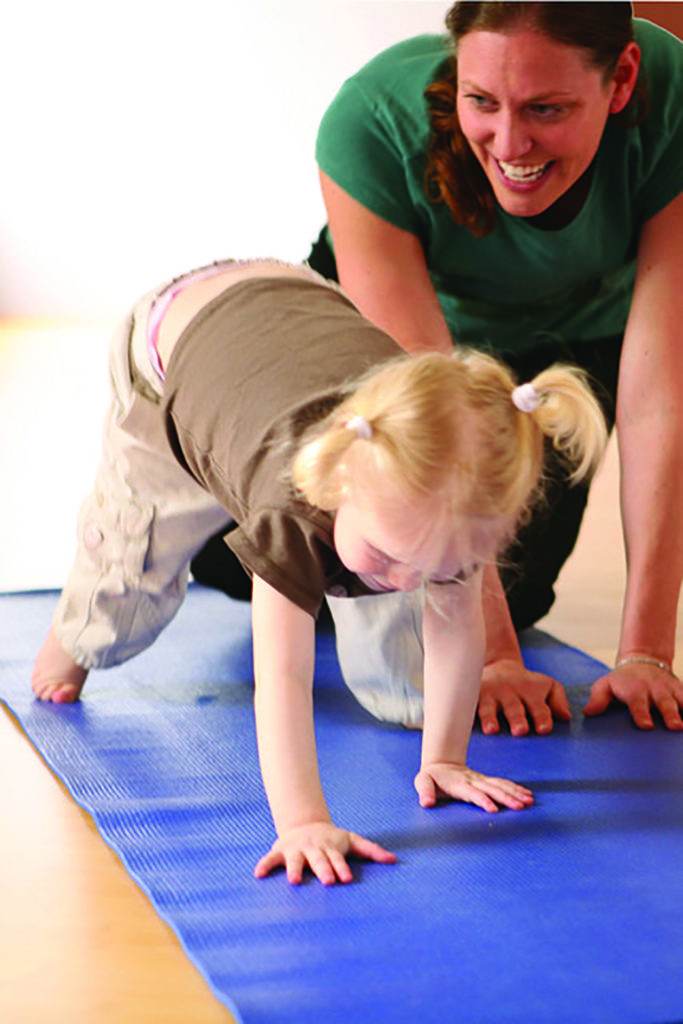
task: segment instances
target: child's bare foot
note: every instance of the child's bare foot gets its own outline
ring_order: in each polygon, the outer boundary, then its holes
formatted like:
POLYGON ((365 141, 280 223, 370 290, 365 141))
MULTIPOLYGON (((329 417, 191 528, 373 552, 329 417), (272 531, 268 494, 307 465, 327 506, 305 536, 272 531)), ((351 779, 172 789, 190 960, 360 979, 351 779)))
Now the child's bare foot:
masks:
POLYGON ((37 698, 43 701, 50 701, 56 703, 71 703, 77 700, 87 677, 87 671, 79 666, 63 649, 51 628, 45 641, 36 659, 32 676, 32 688, 37 698))

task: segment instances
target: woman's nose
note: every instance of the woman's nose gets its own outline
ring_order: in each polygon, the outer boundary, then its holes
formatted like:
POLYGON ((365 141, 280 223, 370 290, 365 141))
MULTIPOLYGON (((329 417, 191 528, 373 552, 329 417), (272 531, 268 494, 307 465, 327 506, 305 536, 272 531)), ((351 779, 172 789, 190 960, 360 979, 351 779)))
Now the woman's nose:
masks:
POLYGON ((493 143, 491 150, 496 159, 511 162, 520 159, 530 152, 533 147, 533 141, 529 136, 528 131, 521 117, 512 112, 502 110, 498 113, 492 126, 493 132, 493 143))

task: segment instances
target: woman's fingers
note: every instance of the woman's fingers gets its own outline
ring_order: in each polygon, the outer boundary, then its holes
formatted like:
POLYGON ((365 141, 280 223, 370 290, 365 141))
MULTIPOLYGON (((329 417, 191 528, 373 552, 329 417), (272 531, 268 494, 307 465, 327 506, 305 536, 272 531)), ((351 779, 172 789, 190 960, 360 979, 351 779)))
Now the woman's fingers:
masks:
POLYGON ((500 729, 500 724, 498 718, 498 706, 497 702, 490 694, 482 692, 479 702, 478 709, 478 715, 482 732, 487 735, 491 735, 499 733, 500 729))
POLYGON ((559 681, 553 681, 547 700, 549 706, 554 717, 561 720, 569 721, 571 718, 571 710, 565 689, 559 681))
POLYGON ((583 710, 584 716, 593 716, 602 714, 608 707, 613 699, 613 695, 608 674, 600 678, 592 685, 589 699, 583 710))
POLYGON ((552 733, 554 718, 569 721, 571 714, 564 687, 551 676, 527 669, 521 661, 509 658, 497 660, 486 664, 482 677, 478 711, 483 733, 489 735, 500 731, 499 715, 506 721, 513 736, 527 736, 531 727, 540 735, 552 733))
POLYGON ((524 736, 528 734, 529 728, 525 705, 519 696, 511 691, 505 690, 500 697, 501 708, 504 716, 508 723, 510 732, 514 736, 524 736))
POLYGON ((680 712, 678 702, 674 696, 667 694, 663 696, 655 698, 655 702, 664 722, 665 726, 670 730, 679 731, 683 728, 683 722, 680 712))

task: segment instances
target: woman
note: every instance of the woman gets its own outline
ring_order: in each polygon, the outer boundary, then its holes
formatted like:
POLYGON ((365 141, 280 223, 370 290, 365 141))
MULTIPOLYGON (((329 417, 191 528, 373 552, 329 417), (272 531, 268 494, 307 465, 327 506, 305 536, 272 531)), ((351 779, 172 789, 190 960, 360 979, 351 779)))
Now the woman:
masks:
MULTIPOLYGON (((525 379, 558 359, 581 364, 590 373, 610 424, 616 421, 622 469, 621 507, 629 566, 617 666, 595 684, 585 714, 600 714, 616 696, 627 704, 637 727, 652 728, 651 706, 657 706, 667 728, 682 729, 683 688, 672 672, 677 604, 683 570, 682 492, 683 354, 676 335, 682 304, 677 281, 683 225, 683 62, 681 42, 650 23, 632 20, 630 3, 455 3, 446 17, 450 35, 412 38, 382 53, 345 83, 321 123, 317 153, 329 223, 311 254, 310 265, 339 282, 363 313, 409 350, 449 351, 454 341, 496 351, 525 379)), ((546 502, 509 553, 502 573, 506 598, 496 572, 489 569, 486 589, 488 646, 479 709, 483 732, 498 732, 501 710, 515 735, 550 732, 554 717, 568 718, 567 699, 558 681, 524 670, 515 631, 540 619, 552 605, 554 580, 573 547, 585 505, 586 491, 565 489, 558 474, 550 474, 546 502)), ((410 651, 419 610, 401 601, 388 619, 366 608, 363 629, 370 620, 378 642, 363 645, 363 664, 353 667, 354 651, 340 651, 346 674, 410 673, 420 659, 410 651), (396 653, 394 666, 388 654, 369 666, 369 648, 396 653)))
MULTIPOLYGON (((680 41, 647 22, 632 21, 629 3, 455 3, 446 18, 457 59, 440 37, 420 37, 392 47, 347 82, 325 116, 318 141, 318 159, 329 224, 310 262, 330 276, 327 242, 333 241, 339 280, 363 312, 406 347, 448 350, 454 340, 498 350, 524 378, 539 367, 562 357, 584 365, 596 381, 610 420, 616 414, 623 477, 621 505, 629 564, 617 667, 596 683, 585 713, 600 713, 614 696, 627 703, 636 726, 652 728, 651 704, 657 706, 667 727, 682 729, 683 689, 671 673, 678 596, 683 569, 682 506, 683 355, 676 338, 682 303, 676 281, 683 227, 683 118, 683 60, 680 41)), ((484 732, 496 732, 499 707, 516 735, 528 731, 527 714, 539 733, 552 728, 551 712, 565 718, 568 710, 559 685, 523 669, 515 632, 544 615, 553 599, 552 585, 577 536, 586 497, 550 484, 549 509, 530 524, 504 575, 512 618, 489 578, 489 646, 479 711, 484 732)))

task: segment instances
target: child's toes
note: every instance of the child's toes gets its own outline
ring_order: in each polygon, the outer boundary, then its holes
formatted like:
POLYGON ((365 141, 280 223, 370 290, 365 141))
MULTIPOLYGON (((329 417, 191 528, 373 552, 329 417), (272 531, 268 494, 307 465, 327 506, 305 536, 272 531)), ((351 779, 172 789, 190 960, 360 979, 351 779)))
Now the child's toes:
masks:
POLYGON ((33 690, 36 697, 43 702, 64 703, 71 703, 77 700, 82 687, 80 685, 52 680, 38 680, 33 682, 33 690))
POLYGON ((78 698, 80 693, 81 687, 71 684, 62 684, 53 689, 50 700, 55 703, 74 703, 78 698))

